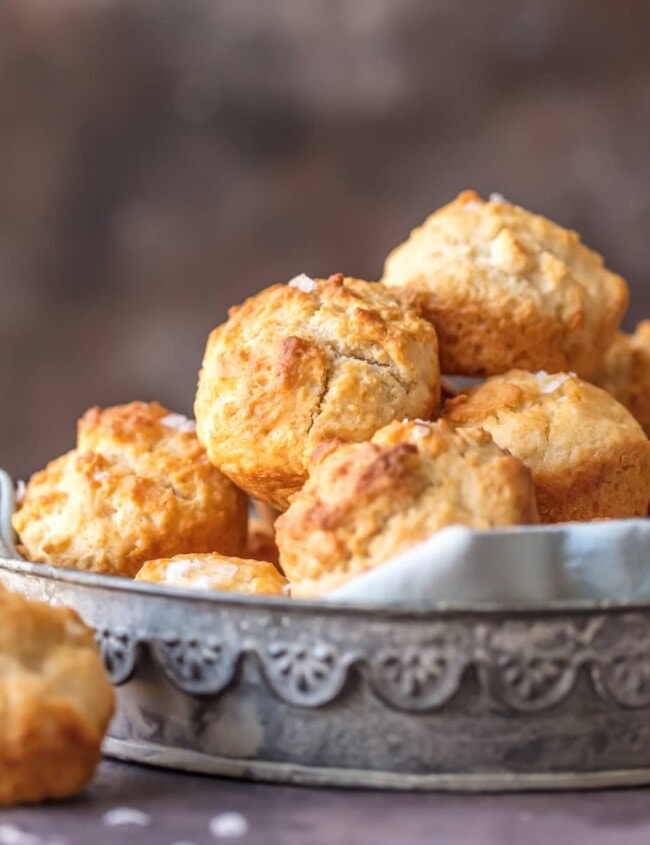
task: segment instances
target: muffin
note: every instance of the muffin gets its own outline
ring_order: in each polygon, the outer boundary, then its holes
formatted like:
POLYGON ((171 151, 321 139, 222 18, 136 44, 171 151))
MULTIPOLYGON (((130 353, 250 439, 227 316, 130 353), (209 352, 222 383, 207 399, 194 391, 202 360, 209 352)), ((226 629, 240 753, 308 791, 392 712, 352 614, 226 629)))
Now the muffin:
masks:
POLYGON ((535 484, 540 514, 543 522, 553 523, 566 521, 643 516, 647 514, 650 500, 650 443, 639 425, 625 408, 607 393, 572 374, 554 374, 513 371, 501 376, 491 378, 482 385, 446 403, 443 416, 454 426, 480 426, 490 433, 497 444, 519 458, 531 471, 535 484))
POLYGON ((230 311, 229 320, 210 334, 199 379, 195 408, 198 435, 214 465, 250 495, 283 511, 306 479, 309 456, 318 444, 334 436, 351 441, 363 441, 394 418, 428 417, 439 409, 440 385, 436 334, 431 325, 419 317, 419 312, 380 285, 336 275, 324 280, 300 276, 288 284, 270 287, 230 311))
POLYGON ((293 597, 317 597, 417 544, 444 527, 457 524, 483 529, 499 526, 535 523, 539 521, 531 475, 521 462, 496 446, 489 434, 479 429, 455 431, 447 422, 394 422, 376 433, 370 442, 355 444, 334 440, 321 444, 313 456, 308 481, 276 523, 281 566, 291 583, 293 597))
POLYGON ((203 590, 222 591, 263 595, 289 595, 288 582, 271 562, 228 557, 216 554, 204 554, 200 555, 179 555, 172 558, 147 561, 136 575, 136 580, 146 582, 203 590))
POLYGON ((100 746, 114 708, 113 691, 91 632, 73 611, 26 599, 0 587, 0 769, 0 805, 65 798, 76 794, 92 776, 100 758, 100 746))
POLYGON ((634 335, 619 333, 615 338, 607 353, 603 369, 596 383, 606 390, 630 411, 644 429, 646 436, 650 436, 650 319, 639 323, 634 335))
POLYGON ((146 560, 179 553, 220 551, 225 554, 240 554, 245 545, 247 525, 247 503, 245 495, 211 464, 197 438, 192 421, 172 413, 156 403, 136 402, 103 410, 94 407, 79 420, 77 448, 60 457, 32 477, 13 520, 25 556, 33 561, 94 572, 133 576, 146 560))
POLYGON ((626 307, 629 294, 624 280, 604 267, 602 257, 582 244, 577 234, 493 195, 487 203, 472 191, 465 191, 455 200, 433 214, 387 257, 382 281, 392 289, 415 296, 438 332, 442 372, 478 377, 501 374, 513 368, 554 371, 571 370, 589 380, 596 375, 626 307))

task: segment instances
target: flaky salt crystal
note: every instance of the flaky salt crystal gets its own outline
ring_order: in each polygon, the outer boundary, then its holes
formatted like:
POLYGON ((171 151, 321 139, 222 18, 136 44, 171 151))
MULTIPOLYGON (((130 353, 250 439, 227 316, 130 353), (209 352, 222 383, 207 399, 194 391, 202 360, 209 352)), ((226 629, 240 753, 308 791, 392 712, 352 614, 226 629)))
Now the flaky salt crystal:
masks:
POLYGON ((133 808, 125 807, 117 807, 105 813, 102 818, 104 825, 108 827, 129 826, 145 827, 149 826, 151 822, 151 818, 147 813, 133 808))
POLYGON ((547 376, 548 380, 540 386, 540 393, 549 394, 554 392, 566 382, 572 376, 562 373, 552 377, 547 376))
POLYGON ((248 823, 245 817, 241 813, 235 812, 224 812, 214 817, 210 823, 210 832, 217 838, 238 838, 244 836, 248 831, 248 823))
POLYGON ((310 293, 317 289, 317 285, 314 279, 303 273, 291 279, 288 283, 289 287, 297 288, 306 293, 310 293))
POLYGON ((167 428, 173 429, 179 432, 188 433, 192 433, 196 431, 196 421, 181 414, 170 414, 160 418, 160 423, 167 428))

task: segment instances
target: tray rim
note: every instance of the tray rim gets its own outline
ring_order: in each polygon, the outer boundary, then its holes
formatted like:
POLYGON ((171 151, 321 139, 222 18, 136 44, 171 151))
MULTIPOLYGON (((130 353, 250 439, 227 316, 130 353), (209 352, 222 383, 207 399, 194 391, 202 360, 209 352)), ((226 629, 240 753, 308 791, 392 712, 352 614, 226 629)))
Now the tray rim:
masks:
POLYGON ((98 590, 139 595, 143 598, 172 599, 190 603, 202 603, 224 608, 246 607, 297 613, 356 616, 424 621, 432 617, 516 615, 521 616, 546 614, 553 615, 604 613, 627 613, 637 611, 650 611, 650 599, 560 599, 550 602, 458 602, 445 600, 414 604, 385 605, 300 599, 276 596, 262 596, 202 590, 141 582, 117 576, 87 572, 0 556, 0 569, 39 580, 67 583, 98 590))

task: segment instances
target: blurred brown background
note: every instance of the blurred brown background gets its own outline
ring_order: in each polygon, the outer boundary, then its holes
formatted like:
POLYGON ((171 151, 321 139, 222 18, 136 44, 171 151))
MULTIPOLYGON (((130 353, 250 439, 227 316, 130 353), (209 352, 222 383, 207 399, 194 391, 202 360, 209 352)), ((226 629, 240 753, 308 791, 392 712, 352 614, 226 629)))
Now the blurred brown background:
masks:
POLYGON ((261 287, 299 273, 326 274, 339 270, 374 280, 380 274, 384 254, 428 213, 466 187, 495 191, 578 229, 633 286, 633 311, 626 325, 650 310, 650 3, 641 0, 218 0, 2 0, 0 6, 0 464, 22 478, 73 444, 75 419, 89 405, 153 398, 189 414, 206 333, 224 318, 226 307, 261 287))

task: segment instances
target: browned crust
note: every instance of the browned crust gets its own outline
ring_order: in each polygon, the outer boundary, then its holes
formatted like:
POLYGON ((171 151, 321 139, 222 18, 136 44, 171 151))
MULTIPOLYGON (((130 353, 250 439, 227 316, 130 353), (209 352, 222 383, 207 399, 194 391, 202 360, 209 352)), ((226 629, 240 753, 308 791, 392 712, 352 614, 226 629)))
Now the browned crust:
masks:
POLYGON ((355 444, 334 440, 320 445, 310 465, 310 476, 304 488, 294 497, 288 510, 276 522, 281 565, 291 581, 293 597, 319 596, 359 574, 412 547, 446 525, 461 524, 484 528, 496 525, 535 523, 539 521, 531 475, 520 461, 497 448, 489 434, 480 429, 456 431, 446 421, 428 424, 423 422, 401 423, 395 422, 377 432, 371 442, 355 444))
POLYGON ((243 493, 211 464, 194 431, 178 431, 162 421, 171 413, 157 403, 136 402, 107 409, 91 408, 78 423, 78 448, 56 459, 30 479, 23 502, 12 519, 26 556, 32 561, 97 572, 105 572, 132 577, 146 560, 186 552, 220 552, 240 555, 245 544, 247 525, 247 501, 243 493))

